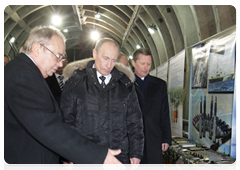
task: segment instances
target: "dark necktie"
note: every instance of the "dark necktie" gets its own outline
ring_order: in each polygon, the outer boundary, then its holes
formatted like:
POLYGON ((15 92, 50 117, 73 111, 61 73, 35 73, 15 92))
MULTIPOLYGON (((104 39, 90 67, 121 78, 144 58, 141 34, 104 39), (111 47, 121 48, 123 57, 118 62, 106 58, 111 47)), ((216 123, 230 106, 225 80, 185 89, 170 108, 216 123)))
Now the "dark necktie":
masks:
POLYGON ((99 77, 102 81, 101 85, 104 89, 106 85, 105 82, 106 77, 105 76, 101 76, 99 77))
POLYGON ((63 89, 63 85, 64 87, 63 81, 64 77, 60 75, 58 76, 59 82, 59 86, 62 92, 63 89))

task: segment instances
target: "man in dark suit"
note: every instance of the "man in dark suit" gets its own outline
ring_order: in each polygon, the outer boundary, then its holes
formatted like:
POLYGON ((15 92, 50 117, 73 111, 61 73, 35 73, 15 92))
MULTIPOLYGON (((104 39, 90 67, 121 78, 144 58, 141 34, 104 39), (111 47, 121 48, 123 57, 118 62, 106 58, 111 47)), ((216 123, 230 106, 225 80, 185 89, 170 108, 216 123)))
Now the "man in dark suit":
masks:
POLYGON ((166 82, 156 77, 150 76, 149 73, 151 67, 152 59, 151 53, 149 50, 142 48, 136 50, 133 54, 133 58, 132 63, 136 78, 136 89, 143 116, 144 128, 144 134, 145 138, 144 151, 143 157, 140 164, 163 164, 163 157, 162 152, 166 151, 171 143, 171 131, 170 124, 169 111, 166 82))
POLYGON ((64 83, 65 85, 63 74, 62 76, 63 70, 67 64, 68 62, 67 58, 62 61, 63 65, 63 66, 58 68, 55 74, 54 72, 52 76, 48 76, 46 79, 47 83, 49 87, 52 92, 52 93, 59 105, 60 107, 60 102, 61 94, 63 89, 64 83))
POLYGON ((120 150, 114 151, 95 144, 80 136, 78 132, 61 122, 61 113, 57 103, 54 98, 44 78, 52 75, 58 68, 62 66, 62 61, 65 51, 65 37, 56 29, 52 27, 35 27, 31 32, 23 47, 20 50, 21 53, 13 60, 5 66, 4 75, 4 157, 6 162, 12 164, 54 164, 59 163, 59 155, 75 163, 81 163, 85 164, 96 163, 120 163, 113 155, 119 154, 120 150))

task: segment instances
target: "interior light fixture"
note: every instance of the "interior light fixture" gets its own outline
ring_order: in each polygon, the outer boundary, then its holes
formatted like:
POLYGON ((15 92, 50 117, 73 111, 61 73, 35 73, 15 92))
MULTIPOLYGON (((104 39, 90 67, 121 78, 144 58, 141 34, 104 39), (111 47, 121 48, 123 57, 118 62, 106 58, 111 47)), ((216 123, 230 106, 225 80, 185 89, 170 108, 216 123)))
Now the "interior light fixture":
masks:
POLYGON ((55 25, 60 25, 62 20, 60 16, 56 15, 55 14, 52 18, 52 23, 55 25))
POLYGON ((95 14, 95 18, 99 19, 100 18, 100 14, 98 12, 99 9, 97 7, 95 11, 96 13, 95 14))
POLYGON ((152 27, 149 27, 148 30, 151 34, 154 34, 155 31, 154 30, 152 27))
POLYGON ((128 57, 131 59, 133 59, 133 56, 131 55, 128 57))
POLYGON ((141 47, 138 43, 136 47, 137 49, 141 48, 141 47))
POLYGON ((94 15, 96 16, 94 17, 99 19, 100 18, 100 14, 98 13, 97 13, 94 15))
POLYGON ((94 40, 98 40, 99 38, 99 33, 97 31, 93 31, 91 34, 91 38, 94 40))
POLYGON ((15 41, 15 37, 10 37, 12 38, 8 41, 11 43, 14 43, 15 41))
POLYGON ((68 29, 66 28, 62 30, 64 31, 63 32, 67 33, 68 31, 68 29))

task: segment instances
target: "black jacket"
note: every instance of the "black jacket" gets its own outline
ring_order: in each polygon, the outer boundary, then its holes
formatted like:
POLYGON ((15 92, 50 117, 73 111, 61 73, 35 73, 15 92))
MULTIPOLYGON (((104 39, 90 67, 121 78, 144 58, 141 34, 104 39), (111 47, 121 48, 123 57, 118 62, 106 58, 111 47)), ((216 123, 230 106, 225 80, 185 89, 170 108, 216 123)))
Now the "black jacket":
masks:
POLYGON ((61 113, 59 107, 39 69, 25 54, 21 53, 4 67, 4 158, 7 163, 14 164, 55 164, 59 163, 59 155, 76 163, 90 164, 95 163, 99 164, 104 162, 108 149, 95 144, 87 140, 61 121, 61 113))
POLYGON ((63 112, 63 116, 64 122, 74 128, 82 135, 94 142, 100 145, 113 149, 121 149, 121 154, 117 158, 123 163, 129 163, 129 159, 133 157, 142 159, 144 141, 142 115, 133 82, 135 77, 132 71, 126 67, 120 64, 116 64, 112 71, 112 77, 104 90, 99 83, 96 76, 96 69, 92 67, 95 61, 91 59, 86 59, 84 60, 78 61, 67 65, 63 72, 65 78, 67 79, 61 98, 61 108, 63 112), (133 78, 132 83, 130 80, 122 71, 126 72, 133 78), (73 68, 76 69, 74 72, 73 68))
POLYGON ((163 163, 162 147, 162 143, 167 143, 171 146, 171 131, 169 113, 169 109, 166 82, 156 77, 149 76, 149 81, 146 89, 144 95, 140 89, 136 84, 137 93, 143 116, 145 142, 144 155, 142 159, 141 163, 154 164, 159 164, 163 163))

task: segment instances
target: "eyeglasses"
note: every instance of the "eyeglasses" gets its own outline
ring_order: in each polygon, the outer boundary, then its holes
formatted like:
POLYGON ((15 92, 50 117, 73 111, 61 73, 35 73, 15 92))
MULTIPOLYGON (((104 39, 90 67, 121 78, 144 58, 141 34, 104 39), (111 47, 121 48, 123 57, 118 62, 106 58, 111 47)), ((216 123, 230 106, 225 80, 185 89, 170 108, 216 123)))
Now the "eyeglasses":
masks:
POLYGON ((61 55, 60 56, 57 54, 56 54, 48 48, 43 44, 39 44, 45 48, 50 52, 57 58, 57 62, 60 62, 61 60, 64 61, 65 59, 65 57, 61 55))

